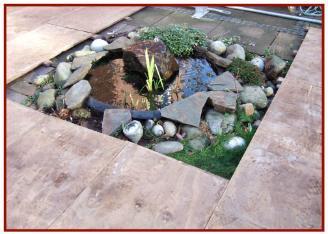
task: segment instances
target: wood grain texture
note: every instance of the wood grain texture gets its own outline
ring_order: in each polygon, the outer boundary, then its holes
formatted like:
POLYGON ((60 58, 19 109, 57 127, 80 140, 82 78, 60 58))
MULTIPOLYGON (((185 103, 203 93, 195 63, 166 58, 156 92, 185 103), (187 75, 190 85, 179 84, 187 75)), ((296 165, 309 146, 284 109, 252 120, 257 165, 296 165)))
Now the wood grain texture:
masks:
POLYGON ((106 167, 125 146, 126 142, 121 141, 116 139, 43 114, 32 110, 15 103, 8 101, 8 117, 7 172, 7 214, 8 228, 47 228, 56 218, 60 216, 102 169, 106 167))
POLYGON ((207 173, 196 168, 189 166, 160 154, 130 143, 111 164, 84 190, 74 203, 50 228, 123 228, 154 228, 158 229, 175 228, 204 228, 213 210, 215 204, 219 199, 227 184, 227 180, 207 173))
POLYGON ((265 228, 304 229, 321 228, 322 206, 322 147, 321 88, 321 80, 322 76, 321 69, 321 30, 312 28, 308 33, 287 75, 286 79, 276 95, 262 122, 227 187, 207 226, 208 229, 233 228, 265 228))

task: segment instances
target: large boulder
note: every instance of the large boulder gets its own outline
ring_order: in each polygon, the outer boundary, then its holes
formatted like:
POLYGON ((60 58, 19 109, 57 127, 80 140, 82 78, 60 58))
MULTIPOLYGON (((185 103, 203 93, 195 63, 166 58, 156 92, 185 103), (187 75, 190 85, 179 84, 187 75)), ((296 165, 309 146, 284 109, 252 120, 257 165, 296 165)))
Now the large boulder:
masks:
POLYGON ((273 80, 277 79, 277 78, 282 71, 285 67, 286 66, 286 62, 279 57, 275 55, 273 55, 265 60, 265 74, 266 74, 268 79, 273 80))
POLYGON ((266 107, 268 103, 268 100, 266 95, 260 86, 245 86, 243 91, 242 91, 240 95, 241 101, 243 103, 253 103, 256 108, 260 108, 261 109, 266 107))
POLYGON ((82 80, 80 81, 71 87, 65 95, 65 102, 67 106, 68 109, 76 109, 82 107, 83 104, 87 97, 90 95, 91 91, 91 87, 88 81, 84 80, 82 80))
MULTIPOLYGON (((126 70, 132 72, 138 72, 144 74, 147 70, 146 66, 145 53, 146 48, 148 48, 148 52, 150 59, 154 55, 155 60, 155 64, 156 64, 159 70, 161 76, 164 80, 171 78, 173 74, 177 72, 179 68, 178 64, 175 58, 169 51, 163 42, 161 41, 156 42, 152 41, 141 41, 127 48, 123 49, 123 58, 125 65, 126 70)), ((156 71, 154 76, 157 76, 156 71)))

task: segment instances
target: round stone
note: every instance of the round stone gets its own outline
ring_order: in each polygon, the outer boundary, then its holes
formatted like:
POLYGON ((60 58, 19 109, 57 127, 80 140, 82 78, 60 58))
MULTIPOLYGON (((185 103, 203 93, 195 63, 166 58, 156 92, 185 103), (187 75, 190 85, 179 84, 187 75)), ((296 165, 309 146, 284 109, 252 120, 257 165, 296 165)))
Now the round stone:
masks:
POLYGON ((168 154, 178 152, 183 150, 183 146, 180 142, 174 141, 163 141, 165 142, 161 142, 154 145, 152 149, 157 152, 163 154, 168 154))
POLYGON ((105 46, 108 45, 108 42, 102 39, 97 39, 93 41, 90 46, 90 49, 94 51, 99 52, 103 51, 105 46))
POLYGON ((264 70, 264 62, 262 58, 260 57, 256 57, 254 58, 249 62, 252 64, 256 66, 256 68, 257 66, 259 70, 262 71, 264 70))

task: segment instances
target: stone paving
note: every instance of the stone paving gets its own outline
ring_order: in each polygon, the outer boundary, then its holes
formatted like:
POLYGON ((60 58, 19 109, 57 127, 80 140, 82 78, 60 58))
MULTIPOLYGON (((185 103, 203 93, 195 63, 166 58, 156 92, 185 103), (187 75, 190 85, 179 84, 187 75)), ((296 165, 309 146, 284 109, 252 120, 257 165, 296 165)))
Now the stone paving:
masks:
MULTIPOLYGON (((321 204, 322 188, 321 167, 322 111, 321 52, 321 30, 311 28, 287 75, 287 79, 279 90, 264 119, 231 180, 229 181, 131 143, 121 141, 46 115, 20 105, 7 99, 7 218, 8 228, 202 228, 218 229, 241 228, 309 228, 320 229, 322 215, 321 204), (308 60, 314 56, 316 60, 308 60)), ((251 26, 246 30, 230 22, 207 19, 203 20, 193 20, 186 14, 179 14, 170 8, 150 7, 99 33, 105 33, 114 29, 118 32, 128 31, 150 24, 188 23, 205 31, 210 35, 215 35, 226 31, 236 33, 251 42, 262 46, 256 46, 259 54, 268 46, 274 45, 284 58, 288 59, 294 49, 298 49, 303 38, 294 34, 277 32, 251 26)), ((15 87, 7 91, 8 98, 18 102, 27 96, 30 88, 18 80, 15 87)), ((62 20, 46 18, 55 27, 66 27, 62 20)), ((86 25, 81 25, 81 21, 70 20, 69 27, 80 27, 88 30, 86 25)), ((29 35, 29 28, 22 23, 20 35, 29 35)), ((25 76, 30 77, 46 68, 42 66, 25 76)), ((70 9, 72 16, 82 8, 70 9)), ((28 65, 24 72, 28 72, 35 65, 28 65)), ((71 45, 78 43, 82 38, 75 38, 71 45)), ((60 45, 57 52, 68 49, 60 45)), ((40 28, 45 27, 42 20, 36 20, 41 24, 40 28)), ((48 54, 43 58, 50 59, 54 56, 48 54)), ((285 26, 294 27, 289 21, 285 26)), ((96 32, 90 30, 87 37, 96 32)), ((14 46, 13 39, 7 45, 14 46)), ((48 9, 59 14, 56 9, 48 9)), ((19 15, 19 10, 12 13, 19 15)), ((8 60, 8 67, 12 65, 8 60)))

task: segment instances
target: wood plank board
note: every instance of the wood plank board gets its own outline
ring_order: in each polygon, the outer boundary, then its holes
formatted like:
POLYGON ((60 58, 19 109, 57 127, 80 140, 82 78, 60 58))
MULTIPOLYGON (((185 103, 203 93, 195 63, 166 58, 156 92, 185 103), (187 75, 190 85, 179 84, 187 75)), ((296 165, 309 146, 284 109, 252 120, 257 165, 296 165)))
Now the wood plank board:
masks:
POLYGON ((321 91, 316 85, 321 86, 321 30, 312 28, 308 33, 287 75, 286 79, 278 92, 241 161, 207 226, 208 229, 237 228, 265 228, 304 229, 321 228, 322 206, 322 144, 321 91))

